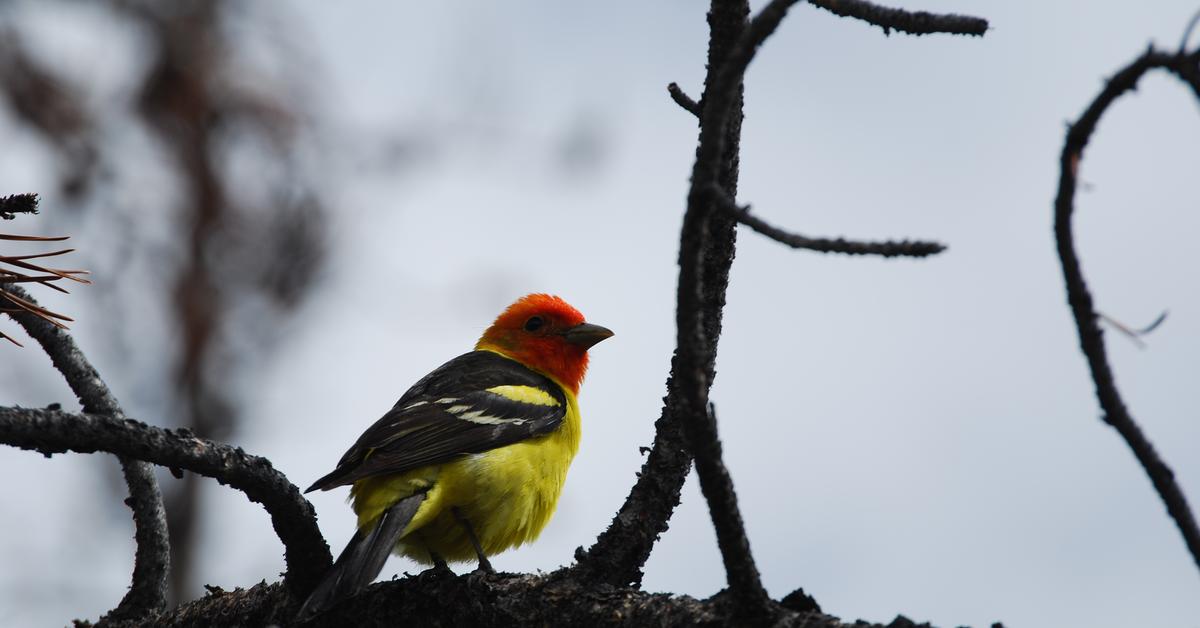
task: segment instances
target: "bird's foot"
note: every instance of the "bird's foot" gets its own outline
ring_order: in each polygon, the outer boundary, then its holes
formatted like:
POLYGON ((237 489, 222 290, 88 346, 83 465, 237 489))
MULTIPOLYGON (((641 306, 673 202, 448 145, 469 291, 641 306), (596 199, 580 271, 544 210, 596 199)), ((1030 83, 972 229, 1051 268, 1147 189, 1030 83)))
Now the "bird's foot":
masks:
POLYGON ((495 569, 492 566, 487 558, 481 555, 479 563, 476 569, 471 572, 472 575, 492 575, 496 573, 495 569))

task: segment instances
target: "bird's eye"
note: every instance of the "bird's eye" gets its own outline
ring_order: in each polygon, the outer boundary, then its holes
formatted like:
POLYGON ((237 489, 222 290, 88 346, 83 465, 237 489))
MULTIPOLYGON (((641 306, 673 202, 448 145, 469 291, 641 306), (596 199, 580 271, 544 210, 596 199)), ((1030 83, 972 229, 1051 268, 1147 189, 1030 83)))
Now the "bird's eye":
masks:
POLYGON ((545 320, 540 316, 532 316, 524 323, 524 330, 530 332, 534 332, 543 327, 545 320))

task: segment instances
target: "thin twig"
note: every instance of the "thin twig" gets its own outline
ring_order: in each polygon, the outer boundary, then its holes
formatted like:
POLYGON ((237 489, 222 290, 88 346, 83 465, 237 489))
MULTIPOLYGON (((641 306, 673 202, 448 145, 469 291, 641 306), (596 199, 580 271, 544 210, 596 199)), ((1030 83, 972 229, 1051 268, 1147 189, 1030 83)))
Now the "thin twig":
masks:
POLYGON ((1200 21, 1200 9, 1191 17, 1185 29, 1176 55, 1182 56, 1186 54, 1187 45, 1193 31, 1200 21))
POLYGON ((701 105, 691 98, 679 87, 677 83, 673 82, 668 85, 668 91, 671 97, 680 107, 696 116, 698 119, 701 115, 701 105))
POLYGON ((749 206, 740 207, 714 185, 712 189, 718 208, 730 214, 738 222, 775 241, 793 248, 810 250, 825 253, 838 253, 854 255, 877 255, 885 257, 895 257, 900 256, 921 258, 937 254, 945 250, 945 246, 939 243, 930 241, 854 241, 841 238, 815 238, 788 232, 778 228, 751 214, 749 206))
POLYGON ((1152 69, 1164 69, 1181 79, 1200 97, 1200 73, 1196 68, 1197 60, 1181 54, 1167 55, 1151 47, 1112 78, 1068 131, 1060 159, 1060 177, 1055 206, 1055 233, 1070 305, 1077 325, 1081 348, 1087 359, 1105 421, 1121 434, 1146 472, 1180 531, 1196 565, 1200 568, 1200 530, 1184 495, 1171 470, 1160 457, 1129 412, 1115 384, 1093 300, 1082 273, 1073 238, 1072 219, 1079 166, 1084 151, 1102 115, 1117 98, 1135 88, 1140 78, 1152 69))
MULTIPOLYGON (((136 553, 131 588, 115 609, 106 616, 110 619, 136 619, 162 611, 166 605, 167 575, 169 571, 169 544, 165 513, 160 489, 149 465, 141 461, 120 457, 123 474, 130 491, 126 504, 132 509, 135 526, 136 553)), ((94 368, 61 326, 38 311, 46 312, 26 293, 17 286, 0 285, 0 294, 26 311, 6 313, 39 343, 75 394, 85 411, 106 414, 117 420, 123 417, 123 411, 94 368)))
POLYGON ((810 0, 811 4, 840 16, 858 19, 880 27, 887 35, 893 30, 913 35, 933 34, 937 33, 979 36, 983 36, 989 28, 987 20, 975 17, 950 14, 933 14, 922 11, 911 11, 880 6, 864 0, 810 0))
POLYGON ((1150 324, 1140 329, 1135 329, 1112 317, 1098 310, 1096 315, 1102 320, 1124 335, 1140 349, 1145 349, 1146 344, 1141 338, 1153 331, 1167 318, 1167 311, 1163 312, 1150 324))

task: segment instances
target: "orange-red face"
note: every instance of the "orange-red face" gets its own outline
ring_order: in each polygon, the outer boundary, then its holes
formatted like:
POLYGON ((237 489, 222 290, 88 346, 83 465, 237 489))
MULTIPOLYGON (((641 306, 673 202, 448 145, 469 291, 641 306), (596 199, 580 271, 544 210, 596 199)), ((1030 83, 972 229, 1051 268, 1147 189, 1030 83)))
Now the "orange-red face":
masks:
POLYGON ((588 364, 587 349, 614 334, 607 329, 587 323, 580 312, 557 296, 542 294, 530 294, 518 300, 506 309, 484 333, 476 347, 500 352, 552 377, 576 393, 583 378, 588 364))

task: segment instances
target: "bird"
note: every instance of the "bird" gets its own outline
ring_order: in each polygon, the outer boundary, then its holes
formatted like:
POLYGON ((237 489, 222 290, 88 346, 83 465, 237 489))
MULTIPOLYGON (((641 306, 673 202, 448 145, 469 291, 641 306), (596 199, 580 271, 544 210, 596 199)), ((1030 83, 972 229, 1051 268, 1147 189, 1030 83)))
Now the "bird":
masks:
POLYGON ((571 462, 579 448, 581 429, 577 395, 588 366, 588 349, 614 334, 607 328, 586 322, 583 315, 559 296, 537 293, 523 296, 506 308, 484 332, 472 351, 451 359, 418 381, 344 453, 334 470, 315 481, 305 493, 351 485, 350 500, 357 517, 357 531, 297 613, 300 618, 310 617, 361 591, 375 579, 392 551, 444 570, 447 562, 478 561, 479 571, 494 572, 487 557, 536 539, 553 515, 571 462))

